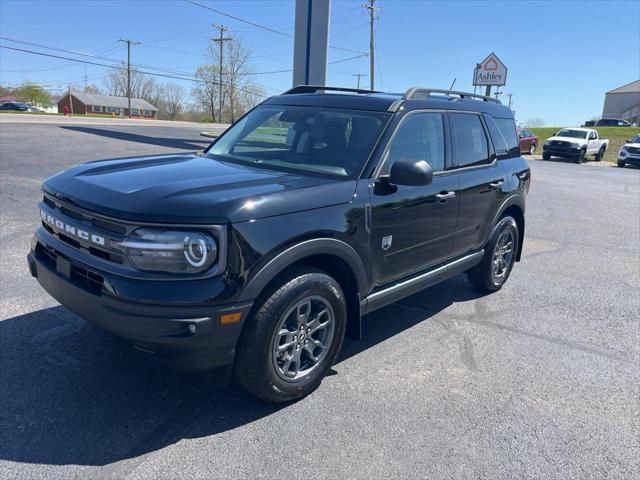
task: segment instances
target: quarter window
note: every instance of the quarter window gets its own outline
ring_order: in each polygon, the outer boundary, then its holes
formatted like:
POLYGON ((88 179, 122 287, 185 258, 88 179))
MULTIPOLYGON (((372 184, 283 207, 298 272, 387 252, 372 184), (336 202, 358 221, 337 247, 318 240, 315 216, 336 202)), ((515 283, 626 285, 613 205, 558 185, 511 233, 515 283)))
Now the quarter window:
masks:
POLYGON ((503 118, 493 117, 500 130, 506 142, 509 149, 510 155, 513 157, 520 155, 519 142, 517 137, 515 123, 513 118, 503 118))
POLYGON ((474 114, 467 114, 455 113, 450 115, 453 145, 453 165, 457 167, 465 167, 485 164, 489 163, 489 151, 487 138, 479 116, 474 114))
MULTIPOLYGON (((489 130, 490 135, 496 154, 500 158, 510 158, 510 153, 509 148, 505 139, 503 135, 495 121, 491 116, 485 114, 484 117, 489 130)), ((522 131, 521 134, 523 138, 526 137, 526 131, 522 131)))
POLYGON ((391 140, 389 151, 383 174, 388 174, 391 166, 398 160, 402 159, 423 160, 427 161, 435 172, 444 170, 445 160, 443 117, 441 113, 417 113, 411 115, 401 124, 391 140))

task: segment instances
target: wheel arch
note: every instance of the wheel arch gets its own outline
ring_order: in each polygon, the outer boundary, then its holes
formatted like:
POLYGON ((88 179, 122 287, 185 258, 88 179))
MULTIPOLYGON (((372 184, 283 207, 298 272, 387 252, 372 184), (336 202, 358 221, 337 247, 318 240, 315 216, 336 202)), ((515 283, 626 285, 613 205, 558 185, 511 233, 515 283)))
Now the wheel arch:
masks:
POLYGON ((323 271, 332 276, 341 286, 346 297, 348 312, 347 336, 354 339, 359 339, 361 334, 360 315, 360 299, 365 297, 368 287, 368 278, 363 261, 353 247, 343 241, 330 238, 318 238, 301 242, 286 249, 275 256, 254 275, 250 278, 237 301, 257 299, 281 273, 293 266, 309 266, 323 271))
POLYGON ((503 216, 510 215, 515 219, 518 229, 519 238, 518 249, 516 256, 516 261, 520 261, 524 241, 525 225, 524 209, 525 211, 524 200, 518 195, 513 195, 503 203, 494 219, 493 224, 494 226, 503 216))

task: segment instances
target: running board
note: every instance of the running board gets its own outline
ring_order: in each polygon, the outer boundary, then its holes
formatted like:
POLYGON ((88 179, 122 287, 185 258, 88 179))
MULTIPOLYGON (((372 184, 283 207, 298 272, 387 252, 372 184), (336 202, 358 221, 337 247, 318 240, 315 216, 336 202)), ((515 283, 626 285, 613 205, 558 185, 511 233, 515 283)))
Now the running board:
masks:
POLYGON ((361 303, 361 308, 362 314, 370 313, 376 310, 399 300, 465 271, 475 266, 482 260, 484 253, 484 249, 457 259, 434 269, 405 280, 400 281, 388 287, 373 293, 366 297, 361 303))

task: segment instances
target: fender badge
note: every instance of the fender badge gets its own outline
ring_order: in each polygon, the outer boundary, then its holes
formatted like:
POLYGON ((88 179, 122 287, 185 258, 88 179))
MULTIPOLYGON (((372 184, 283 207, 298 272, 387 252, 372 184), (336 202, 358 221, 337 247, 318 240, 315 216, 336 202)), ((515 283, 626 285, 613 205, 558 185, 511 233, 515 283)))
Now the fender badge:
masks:
POLYGON ((392 235, 390 235, 382 238, 382 249, 386 251, 391 247, 392 243, 392 235))

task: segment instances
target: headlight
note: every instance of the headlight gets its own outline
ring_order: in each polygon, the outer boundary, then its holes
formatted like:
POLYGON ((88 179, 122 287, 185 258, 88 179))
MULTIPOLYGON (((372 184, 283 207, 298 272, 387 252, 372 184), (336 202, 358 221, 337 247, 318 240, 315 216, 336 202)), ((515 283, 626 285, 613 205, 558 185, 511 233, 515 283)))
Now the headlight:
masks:
POLYGON ((581 147, 579 144, 575 143, 571 143, 569 148, 578 149, 581 147))
POLYGON ((139 270, 148 271, 159 271, 177 273, 197 273, 205 271, 211 267, 216 260, 218 248, 215 239, 204 233, 190 231, 166 230, 143 228, 136 230, 123 241, 114 245, 126 254, 131 263, 139 270))
POLYGON ((628 152, 625 147, 622 147, 619 152, 619 155, 622 156, 627 156, 628 154, 628 152))
POLYGON ((544 146, 548 146, 550 143, 550 141, 549 140, 545 140, 544 142, 544 146))

